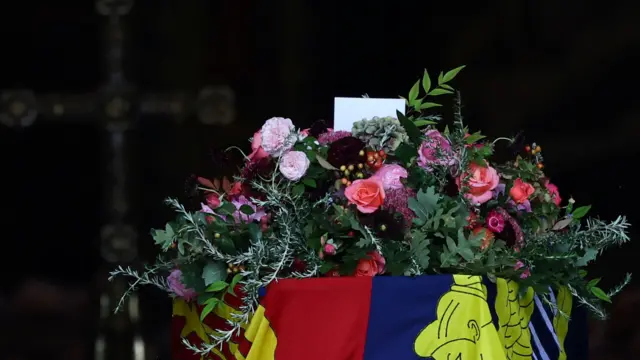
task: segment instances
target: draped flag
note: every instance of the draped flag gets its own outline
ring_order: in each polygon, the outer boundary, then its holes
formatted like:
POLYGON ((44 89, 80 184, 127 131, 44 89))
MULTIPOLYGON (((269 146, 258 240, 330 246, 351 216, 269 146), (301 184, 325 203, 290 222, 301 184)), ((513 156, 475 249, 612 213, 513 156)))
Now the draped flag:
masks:
MULTIPOLYGON (((234 360, 362 360, 397 360, 422 359, 445 360, 567 360, 565 345, 569 322, 561 313, 568 314, 572 311, 571 296, 565 288, 553 293, 550 300, 556 304, 552 309, 530 290, 520 295, 517 283, 499 278, 495 285, 478 276, 456 275, 439 275, 415 277, 354 277, 281 280, 270 285, 251 321, 233 341, 211 355, 211 359, 234 360)), ((174 338, 185 337, 193 343, 210 341, 207 334, 224 323, 224 318, 240 304, 236 297, 225 298, 225 304, 200 324, 197 307, 180 300, 174 302, 174 338)), ((174 353, 174 360, 201 359, 185 349, 174 353)), ((174 346, 183 347, 175 341, 174 346)))

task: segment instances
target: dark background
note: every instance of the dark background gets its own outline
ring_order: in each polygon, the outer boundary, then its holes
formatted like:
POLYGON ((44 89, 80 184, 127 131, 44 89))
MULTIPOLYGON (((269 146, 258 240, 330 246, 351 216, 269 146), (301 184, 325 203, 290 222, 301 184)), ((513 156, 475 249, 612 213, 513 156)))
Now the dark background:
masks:
MULTIPOLYGON (((611 221, 619 214, 626 214, 632 224, 640 222, 637 173, 640 133, 640 104, 637 100, 640 75, 640 5, 630 1, 538 0, 471 2, 356 2, 280 0, 276 1, 137 0, 122 21, 125 26, 124 71, 138 94, 183 91, 194 94, 207 85, 228 85, 235 94, 235 122, 224 126, 201 124, 194 114, 177 123, 171 116, 131 115, 137 126, 127 134, 130 218, 138 231, 140 261, 153 259, 153 247, 147 229, 163 224, 169 214, 162 206, 164 196, 183 196, 185 180, 193 173, 223 173, 211 163, 211 149, 235 144, 248 148, 246 141, 267 117, 288 116, 302 128, 318 119, 332 119, 334 96, 393 97, 406 94, 426 66, 432 74, 464 64, 468 65, 455 82, 462 93, 467 124, 493 137, 516 135, 521 129, 527 142, 535 141, 543 147, 547 172, 565 199, 572 195, 580 204, 593 204, 592 214, 611 221)), ((44 354, 50 359, 88 359, 94 356, 95 339, 110 320, 100 320, 99 296, 112 290, 104 280, 110 265, 100 255, 100 229, 109 210, 106 179, 105 126, 92 115, 52 118, 42 115, 29 127, 0 126, 1 196, 4 283, 1 287, 0 358, 25 359, 44 354)), ((105 83, 105 18, 96 12, 93 0, 56 2, 32 1, 12 3, 0 12, 0 89, 29 89, 36 93, 91 93, 105 83)), ((592 358, 627 359, 640 355, 640 332, 632 319, 638 315, 640 296, 633 283, 613 304, 610 321, 592 323, 590 345, 592 358)), ((169 302, 163 295, 148 290, 141 295, 142 323, 124 330, 140 334, 145 342, 148 359, 165 356, 170 312, 169 302)), ((611 251, 593 267, 593 275, 605 275, 604 287, 621 281, 624 273, 638 269, 637 244, 611 251)))

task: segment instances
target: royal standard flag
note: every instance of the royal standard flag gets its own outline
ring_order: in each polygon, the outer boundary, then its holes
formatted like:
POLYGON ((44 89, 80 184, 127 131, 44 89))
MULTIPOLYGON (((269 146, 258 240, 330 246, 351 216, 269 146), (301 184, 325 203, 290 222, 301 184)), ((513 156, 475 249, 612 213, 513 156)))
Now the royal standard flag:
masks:
MULTIPOLYGON (((415 277, 354 277, 281 280, 269 286, 258 310, 238 337, 210 358, 216 359, 259 360, 350 360, 407 359, 461 360, 574 359, 567 354, 566 340, 569 320, 558 312, 571 312, 571 298, 568 292, 561 290, 553 294, 557 311, 550 310, 531 290, 521 295, 516 282, 499 279, 495 285, 478 276, 456 275, 438 275, 415 277)), ((231 305, 228 310, 218 311, 214 318, 223 319, 226 311, 233 311, 231 305)), ((204 335, 211 331, 212 326, 203 324, 200 332, 204 335)), ((196 359, 182 352, 175 360, 196 359)), ((196 331, 189 330, 187 336, 202 338, 196 331)), ((192 307, 194 313, 197 320, 197 309, 192 307)))

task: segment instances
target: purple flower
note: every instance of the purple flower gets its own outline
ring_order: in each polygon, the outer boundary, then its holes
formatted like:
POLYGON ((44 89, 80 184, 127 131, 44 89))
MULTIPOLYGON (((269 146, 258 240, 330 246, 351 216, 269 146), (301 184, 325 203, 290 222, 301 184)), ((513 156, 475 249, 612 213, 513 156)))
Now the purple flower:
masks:
POLYGON ((187 289, 182 282, 182 272, 178 269, 174 269, 167 278, 168 287, 176 296, 182 298, 187 301, 190 301, 196 298, 197 294, 194 289, 187 289))
POLYGON ((513 200, 509 199, 507 203, 513 208, 514 208, 518 211, 524 211, 529 213, 532 212, 531 205, 529 200, 525 200, 521 203, 520 204, 516 204, 513 200))
POLYGON ((236 207, 237 211, 233 215, 236 223, 246 222, 245 223, 256 221, 258 221, 267 214, 261 209, 258 209, 256 205, 249 200, 245 196, 241 195, 235 199, 231 201, 236 207), (253 209, 253 212, 250 216, 244 213, 239 209, 245 205, 246 205, 253 209))
POLYGON ((506 189, 506 185, 503 183, 499 183, 496 188, 495 188, 492 190, 493 194, 493 199, 497 199, 500 196, 505 194, 506 189))

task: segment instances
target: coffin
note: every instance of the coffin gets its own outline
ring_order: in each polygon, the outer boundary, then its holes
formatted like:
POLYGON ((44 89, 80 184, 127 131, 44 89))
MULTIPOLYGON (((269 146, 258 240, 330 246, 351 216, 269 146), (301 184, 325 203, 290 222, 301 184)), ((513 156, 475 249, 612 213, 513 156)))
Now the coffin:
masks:
MULTIPOLYGON (((494 283, 485 278, 465 275, 434 275, 415 277, 359 277, 287 279, 272 283, 266 290, 252 319, 232 340, 210 354, 209 359, 286 360, 383 360, 427 359, 454 360, 587 359, 587 334, 585 314, 573 305, 569 291, 561 287, 542 298, 531 290, 521 292, 516 282, 499 279, 494 283), (571 321, 561 313, 571 314, 571 321)), ((201 309, 198 305, 179 299, 174 299, 172 344, 174 360, 200 360, 200 356, 185 348, 181 340, 182 336, 194 344, 209 343, 212 329, 224 327, 226 317, 242 304, 238 297, 227 294, 223 304, 201 322, 199 316, 201 309)))

